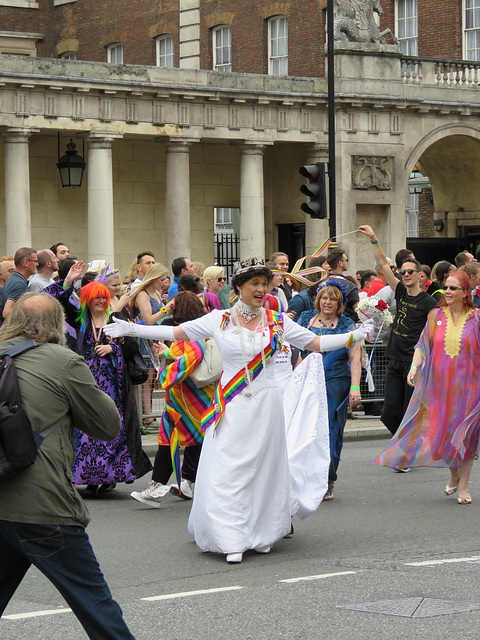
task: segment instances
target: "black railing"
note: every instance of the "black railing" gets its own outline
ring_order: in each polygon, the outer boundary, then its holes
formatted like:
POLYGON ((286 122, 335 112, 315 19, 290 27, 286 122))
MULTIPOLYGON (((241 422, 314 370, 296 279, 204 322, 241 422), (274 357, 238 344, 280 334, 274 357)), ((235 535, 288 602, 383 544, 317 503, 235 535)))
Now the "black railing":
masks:
POLYGON ((214 235, 214 240, 215 264, 223 267, 228 281, 232 275, 234 263, 239 260, 239 239, 237 235, 232 233, 228 233, 216 232, 214 235))

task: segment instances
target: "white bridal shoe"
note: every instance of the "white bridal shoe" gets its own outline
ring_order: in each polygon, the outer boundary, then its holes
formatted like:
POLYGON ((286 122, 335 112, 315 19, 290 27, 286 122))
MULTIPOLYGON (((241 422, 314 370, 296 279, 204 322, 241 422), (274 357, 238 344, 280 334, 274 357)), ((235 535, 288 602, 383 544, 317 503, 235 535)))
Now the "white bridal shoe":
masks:
POLYGON ((227 563, 233 564, 240 563, 242 562, 243 554, 244 553, 229 553, 231 554, 227 554, 226 559, 227 563))

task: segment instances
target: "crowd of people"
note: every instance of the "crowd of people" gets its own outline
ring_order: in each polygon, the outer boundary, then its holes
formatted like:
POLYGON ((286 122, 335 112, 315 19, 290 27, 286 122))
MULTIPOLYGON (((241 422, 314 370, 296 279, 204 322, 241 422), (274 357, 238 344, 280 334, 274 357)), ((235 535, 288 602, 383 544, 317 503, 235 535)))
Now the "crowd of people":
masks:
POLYGON ((131 483, 153 470, 149 485, 130 496, 144 505, 158 507, 168 492, 193 502, 187 526, 201 551, 225 554, 228 563, 240 563, 246 551, 268 553, 274 543, 293 532, 292 516, 307 517, 324 501, 334 499, 348 411, 359 407, 378 415, 394 437, 374 462, 405 473, 415 466, 449 467, 450 475, 444 492, 448 496, 458 492, 458 504, 470 505, 469 476, 480 445, 480 397, 476 385, 469 384, 479 364, 480 263, 467 250, 432 267, 420 264, 409 249, 400 250, 391 262, 370 225, 358 227, 358 243, 368 238, 372 248, 372 269, 357 271, 355 278, 348 275, 349 259, 340 247, 311 259, 306 280, 289 271, 288 255, 277 251, 269 259, 251 258, 237 262, 229 283, 223 266, 196 264, 187 257, 177 257, 169 268, 157 262, 150 250, 139 253, 126 277, 100 259, 86 265, 74 257, 63 242, 39 251, 24 246, 0 261, 0 341, 31 333, 17 327, 16 307, 25 315, 25 301, 36 294, 60 307, 68 347, 82 357, 99 389, 110 398, 116 410, 115 429, 102 431, 73 421, 71 467, 72 482, 97 499, 122 483, 131 483), (369 367, 372 383, 381 390, 382 406, 361 395, 363 341, 385 345, 386 375, 382 376, 374 348, 369 367), (153 467, 142 449, 141 433, 158 432, 158 448, 153 467), (151 381, 165 390, 165 407, 160 416, 153 413, 151 381), (131 364, 139 357, 145 370, 141 393, 134 394, 131 364), (219 367, 218 374, 202 383, 200 371, 208 358, 208 367, 219 367), (375 318, 370 317, 368 299, 376 301, 375 318), (384 312, 394 318, 390 327, 382 319, 384 312), (184 449, 182 464, 178 450, 184 449))

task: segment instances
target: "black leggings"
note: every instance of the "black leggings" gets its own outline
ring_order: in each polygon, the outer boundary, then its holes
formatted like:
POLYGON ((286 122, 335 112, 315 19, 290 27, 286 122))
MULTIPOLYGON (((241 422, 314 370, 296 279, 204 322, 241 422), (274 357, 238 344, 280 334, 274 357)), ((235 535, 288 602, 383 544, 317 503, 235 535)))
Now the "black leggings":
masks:
MULTIPOLYGON (((167 484, 173 471, 173 467, 171 457, 170 446, 159 446, 155 458, 152 476, 153 481, 163 484, 167 484)), ((195 483, 197 468, 201 450, 201 445, 185 446, 181 473, 181 477, 195 483)))

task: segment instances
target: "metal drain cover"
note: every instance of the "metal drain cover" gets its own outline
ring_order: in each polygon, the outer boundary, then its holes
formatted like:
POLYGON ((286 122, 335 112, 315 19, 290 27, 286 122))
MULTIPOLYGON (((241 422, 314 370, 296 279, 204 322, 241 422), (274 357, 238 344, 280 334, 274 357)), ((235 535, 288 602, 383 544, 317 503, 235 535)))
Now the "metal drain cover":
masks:
POLYGON ((448 615, 473 611, 480 610, 480 604, 476 603, 464 603, 431 598, 415 597, 392 600, 388 600, 352 605, 337 606, 337 608, 363 612, 413 618, 425 618, 443 615, 448 615))

